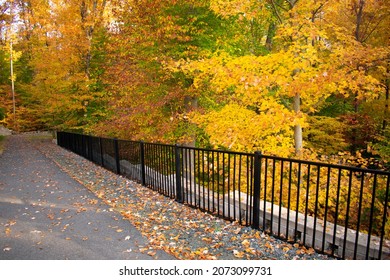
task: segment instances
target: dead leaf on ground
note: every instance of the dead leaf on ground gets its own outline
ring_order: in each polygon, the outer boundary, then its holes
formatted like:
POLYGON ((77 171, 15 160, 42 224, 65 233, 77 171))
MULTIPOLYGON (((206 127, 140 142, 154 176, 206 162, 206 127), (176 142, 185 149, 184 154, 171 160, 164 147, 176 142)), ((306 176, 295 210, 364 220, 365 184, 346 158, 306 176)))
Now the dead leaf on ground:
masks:
POLYGON ((233 250, 233 253, 236 258, 243 258, 245 254, 246 253, 237 250, 233 250))
POLYGON ((139 250, 141 253, 145 253, 148 249, 149 248, 139 248, 139 250))
POLYGON ((7 224, 4 225, 7 226, 12 226, 16 224, 16 221, 14 220, 9 220, 7 224))
POLYGON ((249 247, 250 246, 250 242, 246 239, 242 242, 242 245, 245 247, 249 247))
POLYGON ((202 237, 202 241, 204 241, 208 243, 211 243, 213 241, 212 238, 208 238, 204 237, 203 239, 202 237))
POLYGON ((147 254, 151 256, 155 256, 157 252, 155 251, 149 251, 147 254))
POLYGON ((310 248, 306 250, 306 253, 310 255, 314 254, 315 252, 316 251, 312 248, 310 248))
POLYGON ((88 203, 92 205, 96 205, 98 202, 98 200, 96 199, 90 199, 89 198, 88 203))

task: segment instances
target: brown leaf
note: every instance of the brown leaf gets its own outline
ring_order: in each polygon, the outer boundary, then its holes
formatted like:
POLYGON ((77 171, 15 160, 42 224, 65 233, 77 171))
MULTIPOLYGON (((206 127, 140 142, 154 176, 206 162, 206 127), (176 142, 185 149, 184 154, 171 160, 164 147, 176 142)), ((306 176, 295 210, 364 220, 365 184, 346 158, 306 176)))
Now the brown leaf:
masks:
POLYGON ((98 200, 96 199, 89 199, 88 202, 89 204, 94 205, 98 203, 98 200))
POLYGON ((211 240, 213 239, 209 238, 204 237, 203 239, 202 237, 202 241, 204 241, 208 243, 211 243, 213 241, 211 240))
POLYGON ((237 250, 233 250, 233 253, 236 258, 243 258, 245 254, 244 252, 241 252, 237 250))
POLYGON ((141 248, 138 250, 142 253, 144 253, 149 249, 147 248, 141 248))
POLYGON ((75 212, 79 213, 87 211, 87 208, 83 207, 81 207, 75 212))
POLYGON ((273 250, 274 249, 271 243, 267 242, 266 242, 265 246, 270 249, 273 250))
POLYGON ((158 252, 155 251, 149 251, 147 254, 151 256, 157 255, 155 254, 158 252))
POLYGON ((247 248, 248 247, 250 246, 250 243, 246 238, 242 243, 243 246, 247 248))
POLYGON ((9 220, 7 224, 5 225, 8 226, 12 226, 16 224, 16 221, 14 220, 9 220))
POLYGON ((179 241, 180 234, 176 235, 178 236, 172 237, 169 239, 174 240, 177 242, 179 241))
POLYGON ((306 253, 310 255, 314 254, 315 252, 316 251, 312 248, 310 248, 306 250, 306 253))

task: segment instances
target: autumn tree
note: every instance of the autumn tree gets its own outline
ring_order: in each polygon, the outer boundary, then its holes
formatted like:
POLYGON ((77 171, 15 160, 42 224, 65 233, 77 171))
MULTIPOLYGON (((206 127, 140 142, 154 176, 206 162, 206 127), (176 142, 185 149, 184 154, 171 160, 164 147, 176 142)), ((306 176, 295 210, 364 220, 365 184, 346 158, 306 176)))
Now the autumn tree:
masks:
POLYGON ((207 55, 215 51, 218 42, 227 36, 224 32, 228 30, 225 22, 210 11, 204 1, 174 1, 168 0, 159 2, 141 1, 116 2, 110 34, 110 48, 108 52, 105 81, 109 86, 109 90, 112 95, 113 116, 108 120, 110 127, 103 124, 95 129, 109 134, 129 138, 168 142, 177 142, 189 145, 194 145, 194 126, 188 122, 188 113, 197 108, 199 96, 191 89, 192 80, 179 73, 167 72, 166 67, 170 62, 188 58, 193 59, 207 55))
MULTIPOLYGON (((69 1, 13 0, 17 13, 17 43, 14 48, 21 54, 15 65, 19 119, 26 129, 45 127, 76 130, 125 138, 216 147, 244 151, 255 151, 286 156, 303 155, 306 147, 332 153, 345 149, 357 150, 368 144, 387 143, 389 80, 389 5, 387 1, 361 0, 337 1, 267 0, 262 1, 212 0, 192 1, 172 0, 152 1, 144 0, 116 1, 95 0, 69 1), (329 128, 335 128, 339 141, 330 141, 329 128), (358 136, 363 131, 369 131, 364 139, 358 136)), ((3 3, 0 10, 3 35, 8 14, 6 10, 8 3, 3 3)), ((2 76, 1 84, 6 85, 9 76, 2 76)), ((5 59, 8 54, 3 47, 1 54, 5 59)), ((2 73, 9 71, 5 62, 2 73)), ((3 99, 9 100, 3 89, 3 99)))
MULTIPOLYGON (((206 92, 211 90, 212 94, 207 97, 220 105, 222 99, 226 104, 235 103, 260 115, 275 111, 275 118, 285 118, 283 124, 288 123, 294 132, 295 153, 299 155, 302 149, 302 127, 307 125, 306 119, 323 108, 328 97, 335 95, 348 96, 352 90, 361 98, 373 98, 381 92, 380 81, 368 71, 355 71, 351 69, 351 63, 369 64, 382 58, 384 53, 378 49, 361 52, 355 38, 334 22, 331 13, 336 7, 327 1, 268 1, 266 5, 248 1, 244 3, 229 1, 225 8, 220 1, 212 1, 214 11, 225 17, 236 16, 238 21, 244 21, 249 25, 251 21, 247 18, 267 14, 269 19, 262 24, 271 25, 275 31, 275 36, 269 38, 269 28, 263 27, 264 46, 271 41, 273 46, 270 53, 264 53, 257 55, 249 51, 244 56, 218 51, 214 55, 198 60, 176 62, 176 67, 194 80, 193 88, 206 92), (273 105, 267 107, 267 102, 273 105)), ((233 126, 220 117, 215 119, 194 117, 194 121, 216 129, 216 123, 220 123, 219 127, 233 126)), ((222 137, 214 143, 225 143, 226 139, 222 137)), ((274 139, 282 145, 279 139, 288 139, 280 136, 274 139)), ((280 149, 272 151, 272 153, 281 153, 280 149)), ((251 146, 251 143, 245 143, 241 146, 251 146)), ((215 115, 213 109, 209 112, 215 115)), ((289 153, 284 149, 283 154, 289 153)), ((265 136, 260 134, 260 138, 265 136)), ((274 123, 270 126, 275 127, 274 123)))
POLYGON ((351 150, 366 148, 368 143, 374 141, 379 131, 385 128, 387 123, 388 93, 389 38, 389 31, 387 27, 390 23, 389 8, 387 1, 359 1, 333 1, 331 8, 327 12, 327 18, 332 24, 331 40, 334 54, 332 58, 340 65, 337 70, 339 76, 346 78, 344 83, 341 79, 338 85, 338 90, 334 93, 343 103, 348 102, 353 106, 340 114, 345 115, 344 120, 352 120, 348 122, 351 139, 351 150), (365 123, 377 122, 375 130, 368 134, 363 131, 367 129, 365 123), (367 140, 363 143, 359 144, 358 138, 364 133, 367 140), (361 122, 364 118, 368 120, 361 122))
POLYGON ((17 74, 20 79, 18 87, 18 92, 22 107, 19 111, 24 114, 19 119, 30 121, 25 125, 25 129, 31 128, 50 127, 75 128, 87 125, 90 119, 87 113, 90 102, 101 96, 94 96, 89 87, 95 83, 91 74, 91 65, 92 57, 91 52, 95 33, 103 24, 103 12, 106 1, 81 1, 62 3, 62 1, 32 1, 15 0, 18 22, 17 26, 18 40, 17 49, 22 53, 21 62, 17 66, 17 74))

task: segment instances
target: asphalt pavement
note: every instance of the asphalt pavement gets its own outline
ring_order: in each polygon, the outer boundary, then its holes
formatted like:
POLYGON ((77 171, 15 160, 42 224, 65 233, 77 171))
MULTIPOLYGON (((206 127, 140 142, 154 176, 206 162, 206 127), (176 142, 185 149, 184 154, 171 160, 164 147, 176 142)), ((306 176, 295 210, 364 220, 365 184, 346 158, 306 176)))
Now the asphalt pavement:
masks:
POLYGON ((40 141, 39 137, 30 135, 14 135, 7 138, 4 152, 0 157, 0 259, 7 260, 122 260, 131 259, 137 260, 176 259, 161 249, 148 254, 148 240, 127 220, 123 219, 121 215, 112 209, 93 194, 63 171, 50 159, 44 156, 36 147, 36 141, 40 141))

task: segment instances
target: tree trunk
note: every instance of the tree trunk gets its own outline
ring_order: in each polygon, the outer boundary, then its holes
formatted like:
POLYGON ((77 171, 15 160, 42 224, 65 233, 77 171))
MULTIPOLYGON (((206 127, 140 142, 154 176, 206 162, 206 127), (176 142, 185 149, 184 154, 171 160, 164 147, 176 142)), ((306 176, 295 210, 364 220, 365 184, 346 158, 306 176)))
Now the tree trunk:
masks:
MULTIPOLYGON (((303 145, 302 127, 298 122, 294 127, 294 138, 295 148, 295 152, 297 156, 300 156, 302 151, 303 145)), ((293 108, 296 115, 297 117, 300 113, 300 94, 298 93, 294 96, 293 103, 293 108)))
MULTIPOLYGON (((195 165, 196 167, 195 158, 195 154, 193 149, 189 149, 184 151, 183 158, 184 168, 183 172, 183 176, 191 186, 195 186, 195 165)), ((187 96, 184 98, 185 106, 185 110, 187 114, 198 107, 198 98, 194 97, 187 96)), ((183 146, 192 148, 195 147, 196 141, 196 137, 195 133, 191 132, 188 133, 190 133, 189 138, 186 142, 182 143, 183 146)))
POLYGON ((382 132, 384 133, 386 128, 387 128, 388 121, 387 120, 389 112, 389 104, 390 86, 390 77, 389 79, 390 71, 390 62, 388 62, 387 65, 387 77, 385 83, 386 92, 385 93, 385 101, 384 116, 382 126, 382 132))
POLYGON ((267 50, 270 51, 272 50, 273 40, 276 30, 277 25, 273 22, 271 22, 268 28, 266 41, 265 45, 267 50))
POLYGON ((355 7, 354 7, 356 15, 356 21, 355 34, 354 34, 357 41, 361 42, 363 41, 363 37, 361 33, 361 27, 363 20, 363 12, 365 4, 365 0, 359 0, 359 2, 355 4, 355 7))

